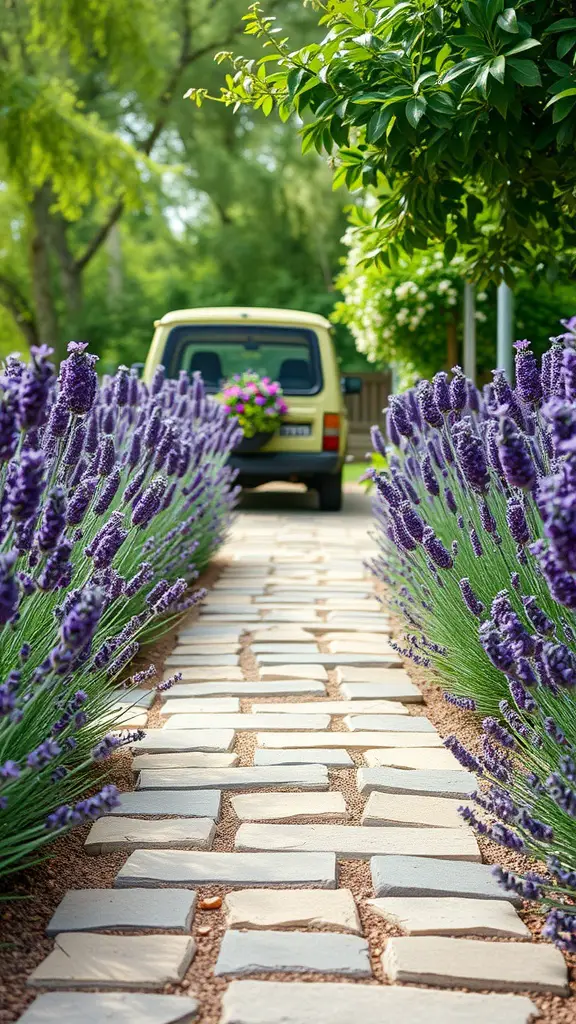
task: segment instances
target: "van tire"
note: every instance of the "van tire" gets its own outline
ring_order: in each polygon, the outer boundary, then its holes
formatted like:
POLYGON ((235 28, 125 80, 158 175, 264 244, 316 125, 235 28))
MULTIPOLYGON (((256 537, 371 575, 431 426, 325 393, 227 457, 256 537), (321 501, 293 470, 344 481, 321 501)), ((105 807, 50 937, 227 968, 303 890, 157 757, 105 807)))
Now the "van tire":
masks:
POLYGON ((321 511, 326 512, 337 512, 341 510, 342 506, 342 471, 337 474, 329 474, 323 475, 318 478, 317 487, 319 498, 319 506, 321 511))

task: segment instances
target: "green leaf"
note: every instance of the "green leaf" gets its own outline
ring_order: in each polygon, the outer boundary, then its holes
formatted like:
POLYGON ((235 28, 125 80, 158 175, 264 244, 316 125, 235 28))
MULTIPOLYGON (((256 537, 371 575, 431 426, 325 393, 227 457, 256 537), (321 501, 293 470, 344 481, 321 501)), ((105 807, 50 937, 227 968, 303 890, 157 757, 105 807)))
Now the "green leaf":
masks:
POLYGON ((576 87, 571 87, 562 91, 554 96, 549 100, 544 109, 546 109, 564 98, 569 97, 576 96, 576 87))
POLYGON ((540 86, 542 83, 540 73, 535 62, 530 60, 516 60, 513 58, 506 62, 512 79, 520 85, 530 86, 540 86))
POLYGON ((452 113, 454 109, 454 101, 451 95, 447 92, 439 91, 428 95, 427 98, 428 104, 431 109, 439 113, 452 113))
POLYGON ((406 116, 409 123, 413 128, 417 128, 420 121, 426 110, 427 103, 424 97, 414 97, 407 101, 405 109, 406 116))
MULTIPOLYGON (((572 111, 576 102, 576 89, 571 91, 575 94, 562 99, 555 107, 552 119, 554 123, 558 123, 568 116, 572 111)), ((568 89, 567 92, 571 92, 568 89)), ((555 97, 556 100, 559 97, 555 97)))
POLYGON ((447 84, 482 63, 482 57, 471 57, 473 58, 468 58, 452 67, 442 76, 441 81, 442 84, 447 84))
POLYGON ((370 143, 374 143, 378 141, 385 132, 388 125, 393 115, 391 106, 386 108, 382 107, 373 114, 368 123, 366 130, 366 141, 370 143))
POLYGON ((576 34, 571 34, 569 35, 561 36, 558 41, 557 46, 557 56, 561 58, 567 55, 576 43, 576 34))
POLYGON ((576 18, 564 18, 566 19, 561 19, 546 29, 543 34, 548 35, 554 33, 560 33, 570 29, 576 29, 576 18))
POLYGON ((507 8, 503 13, 498 16, 497 21, 498 26, 504 31, 514 34, 518 33, 519 29, 515 10, 512 8, 507 8))
POLYGON ((450 236, 446 241, 444 245, 444 255, 446 262, 450 262, 456 254, 457 249, 458 245, 456 237, 450 236))
POLYGON ((541 46, 540 42, 532 38, 528 38, 521 41, 505 52, 504 56, 509 57, 515 54, 533 49, 541 46))
POLYGON ((504 82, 506 66, 506 61, 503 55, 499 55, 491 61, 489 68, 489 72, 495 79, 501 83, 504 82))

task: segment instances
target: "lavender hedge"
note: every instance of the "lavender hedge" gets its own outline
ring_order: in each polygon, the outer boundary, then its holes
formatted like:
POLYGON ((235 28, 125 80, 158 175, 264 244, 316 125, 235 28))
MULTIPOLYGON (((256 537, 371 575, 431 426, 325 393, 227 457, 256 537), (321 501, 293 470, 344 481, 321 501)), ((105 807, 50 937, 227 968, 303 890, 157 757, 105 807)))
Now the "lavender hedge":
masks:
POLYGON ((407 628, 405 653, 424 667, 432 667, 447 688, 446 699, 462 709, 483 714, 483 733, 479 755, 466 750, 454 735, 444 741, 462 764, 478 775, 477 809, 461 811, 478 832, 515 851, 538 858, 546 866, 536 875, 518 876, 497 868, 501 885, 549 907, 544 932, 563 949, 576 950, 576 770, 576 617, 576 320, 565 322, 566 333, 555 340, 539 366, 526 340, 516 344, 516 387, 512 387, 501 370, 494 371, 492 383, 479 392, 457 366, 450 380, 445 372, 392 399, 387 414, 388 446, 378 427, 372 429, 375 452, 386 459, 387 471, 373 473, 380 553, 371 566, 376 575, 387 583, 407 628))
MULTIPOLYGON (((0 849, 0 875, 16 870, 39 847, 75 824, 105 813, 117 803, 116 788, 106 783, 96 796, 84 796, 95 785, 94 767, 122 743, 134 740, 133 733, 109 734, 118 718, 118 682, 142 643, 153 639, 202 596, 186 592, 224 537, 236 496, 227 456, 238 441, 238 428, 218 403, 206 396, 200 376, 166 380, 160 367, 149 389, 124 367, 99 383, 94 358, 83 343, 71 343, 57 379, 47 347, 33 349, 30 365, 9 356, 0 378, 0 849)), ((135 684, 155 675, 152 667, 126 682, 135 684)))

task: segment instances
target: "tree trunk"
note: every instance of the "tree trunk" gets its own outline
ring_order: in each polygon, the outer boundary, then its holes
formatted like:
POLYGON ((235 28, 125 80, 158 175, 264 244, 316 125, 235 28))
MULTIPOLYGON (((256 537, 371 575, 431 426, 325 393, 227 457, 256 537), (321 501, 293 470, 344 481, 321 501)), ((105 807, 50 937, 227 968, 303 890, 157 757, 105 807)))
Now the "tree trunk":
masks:
POLYGON ((53 292, 48 244, 50 233, 49 200, 49 190, 44 186, 35 193, 31 203, 32 227, 32 235, 30 247, 30 259, 32 286, 38 341, 54 348, 56 355, 61 356, 58 323, 53 292))
POLYGON ((447 357, 448 369, 449 369, 458 364, 458 344, 456 324, 456 320, 453 318, 447 323, 446 330, 447 352, 447 357))
POLYGON ((69 247, 67 233, 69 223, 58 213, 49 214, 50 234, 50 239, 52 250, 58 262, 60 280, 62 293, 66 310, 66 330, 72 339, 77 336, 80 325, 83 301, 82 288, 82 273, 69 247))

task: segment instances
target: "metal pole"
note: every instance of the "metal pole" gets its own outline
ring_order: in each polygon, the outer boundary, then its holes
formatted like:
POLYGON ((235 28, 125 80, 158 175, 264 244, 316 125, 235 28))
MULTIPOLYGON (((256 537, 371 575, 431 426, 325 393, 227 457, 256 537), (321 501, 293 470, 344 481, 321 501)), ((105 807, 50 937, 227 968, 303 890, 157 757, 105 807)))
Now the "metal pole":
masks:
POLYGON ((513 330, 513 295, 511 290, 503 280, 498 287, 497 298, 497 367, 506 371, 508 379, 512 384, 513 378, 513 350, 512 346, 513 330))
POLYGON ((467 282, 464 286, 464 305, 463 326, 464 336, 463 367, 465 375, 475 382, 476 372, 476 331, 475 308, 475 286, 467 282))

